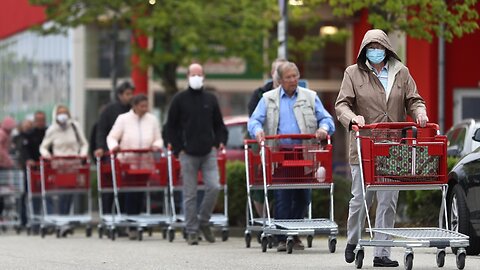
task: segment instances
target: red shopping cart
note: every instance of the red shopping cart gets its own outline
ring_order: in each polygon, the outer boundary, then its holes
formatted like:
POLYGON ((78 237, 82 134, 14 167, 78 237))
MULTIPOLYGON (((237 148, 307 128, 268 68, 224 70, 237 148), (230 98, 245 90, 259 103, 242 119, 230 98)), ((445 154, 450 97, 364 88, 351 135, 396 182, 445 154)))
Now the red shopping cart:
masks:
POLYGON ((151 149, 127 149, 108 154, 101 158, 97 158, 97 178, 98 198, 100 221, 98 225, 99 237, 102 238, 105 232, 113 241, 115 239, 118 227, 136 227, 137 231, 137 239, 141 241, 146 229, 151 237, 154 227, 164 227, 169 219, 168 208, 168 188, 167 159, 161 151, 155 151, 151 149), (144 206, 145 211, 139 214, 129 215, 124 212, 119 201, 119 193, 138 193, 145 194, 145 200, 141 199, 144 206), (153 212, 154 205, 152 202, 152 197, 159 194, 164 199, 159 205, 160 211, 153 212), (104 209, 109 209, 109 205, 103 206, 103 202, 102 197, 105 195, 113 195, 112 204, 109 213, 104 212, 104 209))
MULTIPOLYGON (((90 166, 87 157, 77 156, 55 156, 51 158, 41 158, 40 163, 41 188, 42 206, 42 216, 40 224, 41 236, 44 237, 50 228, 55 230, 57 237, 60 237, 62 228, 66 226, 70 228, 81 225, 86 227, 86 236, 90 238, 92 230, 92 207, 90 183, 90 166)), ((30 179, 33 195, 37 190, 35 175, 30 179)), ((69 231, 73 233, 73 228, 69 231)))
POLYGON ((14 228, 18 234, 21 229, 20 215, 21 211, 22 198, 24 191, 24 178, 23 171, 19 169, 9 169, 7 170, 0 170, 0 198, 3 202, 4 207, 2 213, 0 213, 0 226, 4 232, 9 228, 14 228))
POLYGON ((29 236, 34 228, 39 228, 41 223, 43 214, 42 211, 42 204, 41 200, 42 198, 41 177, 40 164, 41 163, 37 162, 27 164, 27 222, 26 229, 29 236))
MULTIPOLYGON (((405 247, 404 263, 407 270, 413 269, 413 247, 432 247, 437 248, 437 266, 441 267, 445 264, 445 247, 459 247, 456 255, 457 267, 463 270, 465 263, 465 248, 469 243, 468 236, 448 230, 448 225, 445 220, 445 229, 442 230, 443 218, 446 213, 447 176, 446 147, 447 138, 439 133, 438 124, 428 123, 426 127, 420 127, 414 123, 402 122, 396 123, 379 123, 359 127, 355 125, 351 128, 356 132, 356 137, 362 182, 364 203, 361 211, 366 214, 370 239, 360 239, 356 249, 355 263, 357 268, 362 268, 365 246, 400 247, 405 247), (438 228, 372 228, 365 197, 366 192, 383 190, 442 190, 442 200, 440 208, 438 228), (392 240, 373 240, 373 233, 379 233, 391 236, 392 240)), ((358 235, 361 235, 361 227, 358 235)))
MULTIPOLYGON (((169 147, 168 156, 169 178, 171 215, 168 230, 168 239, 171 243, 175 237, 175 229, 183 229, 183 236, 186 237, 185 230, 185 216, 181 213, 177 213, 178 209, 176 200, 173 195, 180 193, 182 189, 181 169, 180 162, 173 154, 171 149, 169 147)), ((219 180, 220 188, 223 192, 223 212, 214 212, 210 219, 210 223, 216 228, 221 229, 222 241, 227 241, 229 236, 228 219, 228 186, 226 176, 226 154, 225 149, 223 149, 217 153, 217 161, 219 173, 219 180)), ((202 191, 205 187, 202 178, 201 171, 198 174, 198 190, 202 191)))
POLYGON ((306 235, 308 247, 312 247, 313 235, 324 234, 329 236, 328 246, 331 253, 335 252, 336 246, 336 236, 338 232, 338 226, 334 220, 333 190, 334 186, 332 178, 332 147, 329 136, 326 145, 321 145, 319 141, 315 139, 315 135, 309 134, 285 134, 273 136, 267 136, 265 141, 254 150, 254 146, 259 144, 254 140, 245 140, 246 183, 247 189, 247 227, 245 233, 246 245, 250 247, 251 231, 262 230, 261 241, 262 251, 266 253, 267 247, 272 247, 271 238, 275 235, 287 235, 287 253, 292 253, 293 247, 293 236, 306 235), (330 201, 329 209, 331 215, 327 218, 312 218, 312 209, 310 204, 307 218, 299 219, 290 219, 280 220, 271 218, 268 196, 268 191, 277 189, 324 189, 329 191, 330 201), (266 218, 254 218, 251 196, 251 190, 264 190, 266 218), (284 140, 291 140, 285 145, 284 140))

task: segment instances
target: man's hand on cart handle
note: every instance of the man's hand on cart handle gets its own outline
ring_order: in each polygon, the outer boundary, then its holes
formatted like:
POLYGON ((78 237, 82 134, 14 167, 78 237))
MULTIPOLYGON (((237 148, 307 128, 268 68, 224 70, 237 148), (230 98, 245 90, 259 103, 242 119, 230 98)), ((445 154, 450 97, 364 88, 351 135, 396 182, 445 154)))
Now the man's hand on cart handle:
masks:
POLYGON ((354 117, 353 117, 351 121, 354 124, 359 125, 357 126, 361 127, 365 126, 365 120, 363 116, 359 115, 358 115, 354 117))
POLYGON ((115 153, 119 151, 120 149, 120 148, 118 145, 114 147, 110 150, 110 152, 115 153))
POLYGON ((257 132, 255 136, 258 143, 258 144, 262 144, 260 143, 265 140, 265 135, 263 130, 261 130, 257 132))
POLYGON ((102 157, 104 154, 104 150, 101 148, 99 148, 95 150, 94 153, 95 157, 102 157))
POLYGON ((429 120, 426 114, 422 113, 421 113, 417 115, 416 123, 422 127, 425 127, 427 123, 429 120))
POLYGON ((323 128, 318 128, 315 133, 315 137, 320 140, 323 140, 327 138, 328 132, 323 128))

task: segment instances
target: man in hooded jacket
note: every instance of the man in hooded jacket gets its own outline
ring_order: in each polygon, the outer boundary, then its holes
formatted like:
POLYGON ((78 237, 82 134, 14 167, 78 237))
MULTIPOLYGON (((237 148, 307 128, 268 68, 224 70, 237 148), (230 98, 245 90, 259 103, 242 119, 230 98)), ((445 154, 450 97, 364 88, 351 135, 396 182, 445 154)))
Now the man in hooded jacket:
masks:
MULTIPOLYGON (((405 122, 408 113, 420 126, 425 126, 428 120, 425 103, 423 99, 418 93, 415 82, 408 70, 394 51, 386 33, 378 29, 373 29, 366 32, 360 47, 356 64, 347 67, 335 105, 337 118, 350 132, 350 149, 349 160, 352 176, 352 183, 351 192, 353 196, 349 204, 349 214, 347 226, 347 246, 345 250, 345 260, 349 263, 353 262, 355 258, 354 251, 359 239, 359 228, 363 223, 364 214, 360 213, 362 208, 363 201, 361 177, 355 137, 350 127, 354 124, 361 127, 367 124, 382 122, 405 122)), ((376 195, 378 203, 376 213, 375 228, 393 228, 395 220, 396 207, 398 196, 398 191, 377 191, 376 195)), ((390 247, 376 247, 374 253, 374 267, 398 267, 398 262, 390 259, 390 247)), ((375 234, 375 240, 390 239, 386 234, 375 234)), ((366 199, 369 206, 373 198, 373 193, 369 192, 366 199)))

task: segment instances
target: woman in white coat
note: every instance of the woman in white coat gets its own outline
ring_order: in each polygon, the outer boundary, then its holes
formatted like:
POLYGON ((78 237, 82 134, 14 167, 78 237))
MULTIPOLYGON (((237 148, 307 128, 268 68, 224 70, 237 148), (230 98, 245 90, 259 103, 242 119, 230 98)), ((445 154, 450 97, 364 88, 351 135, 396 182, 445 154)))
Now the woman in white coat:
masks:
MULTIPOLYGON (((110 151, 117 151, 123 149, 147 149, 158 150, 163 147, 163 141, 161 135, 161 130, 158 119, 152 114, 148 112, 148 100, 145 95, 141 94, 132 98, 132 108, 129 112, 119 115, 107 137, 107 144, 110 151)), ((142 192, 125 193, 125 208, 127 215, 135 215, 140 213, 143 207, 144 195, 142 192)), ((130 234, 131 238, 135 238, 135 231, 131 227, 130 234)))

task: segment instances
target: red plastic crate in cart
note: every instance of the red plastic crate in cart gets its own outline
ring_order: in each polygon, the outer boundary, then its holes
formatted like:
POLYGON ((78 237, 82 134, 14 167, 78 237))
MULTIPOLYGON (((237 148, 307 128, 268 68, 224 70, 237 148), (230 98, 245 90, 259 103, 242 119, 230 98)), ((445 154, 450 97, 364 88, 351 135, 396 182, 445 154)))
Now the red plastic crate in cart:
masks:
POLYGON ((443 135, 438 135, 438 125, 431 123, 422 128, 414 123, 402 122, 396 123, 380 123, 368 125, 361 128, 354 126, 353 129, 359 132, 363 170, 365 184, 370 185, 408 185, 431 184, 447 184, 447 164, 446 160, 447 138, 443 135))
POLYGON ((113 186, 112 177, 112 171, 115 171, 116 181, 117 188, 126 187, 164 186, 167 185, 168 174, 167 169, 167 160, 160 151, 154 151, 150 149, 126 149, 105 155, 102 159, 100 165, 100 171, 102 180, 101 185, 104 188, 110 188, 113 186), (113 156, 114 170, 112 168, 112 158, 113 156))
POLYGON ((40 165, 44 168, 40 169, 45 181, 45 190, 66 189, 90 189, 90 170, 87 157, 75 156, 56 156, 51 158, 41 158, 40 165))
MULTIPOLYGON (((327 144, 323 145, 311 134, 285 134, 287 135, 266 136, 265 155, 266 179, 267 185, 273 185, 304 184, 309 185, 328 184, 332 183, 332 146, 328 137, 327 144), (298 140, 298 144, 280 144, 285 139, 291 139, 298 140)), ((263 178, 262 161, 260 152, 260 148, 256 140, 245 140, 245 144, 249 147, 247 154, 248 162, 248 169, 250 185, 255 186, 263 185, 263 178)))

